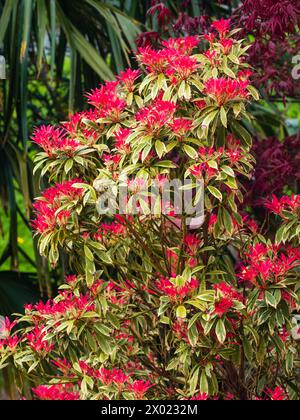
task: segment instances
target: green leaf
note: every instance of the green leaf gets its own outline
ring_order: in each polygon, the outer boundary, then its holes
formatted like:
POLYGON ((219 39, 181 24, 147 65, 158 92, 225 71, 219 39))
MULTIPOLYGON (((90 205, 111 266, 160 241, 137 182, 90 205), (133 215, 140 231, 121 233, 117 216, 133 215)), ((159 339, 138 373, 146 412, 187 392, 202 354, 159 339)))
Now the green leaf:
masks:
POLYGON ((104 336, 100 334, 97 334, 98 342, 101 349, 104 353, 108 355, 111 354, 112 350, 109 342, 107 338, 107 337, 104 336))
POLYGON ((200 369, 198 366, 190 379, 189 383, 190 387, 190 391, 192 395, 196 390, 198 385, 200 369))
POLYGON ((252 143, 252 137, 250 133, 238 122, 236 121, 232 121, 231 123, 233 131, 237 138, 244 140, 245 144, 249 147, 251 147, 252 143))
POLYGON ((226 337, 226 329, 224 323, 222 319, 219 319, 216 325, 216 330, 215 328, 216 335, 218 339, 218 340, 222 345, 225 341, 226 337))
POLYGON ((243 347, 245 355, 248 361, 251 362, 253 358, 253 349, 252 349, 250 341, 249 342, 248 338, 244 337, 243 340, 243 347))
POLYGON ((218 164, 217 162, 213 160, 210 160, 206 163, 210 166, 209 167, 213 168, 217 170, 219 169, 218 164))
POLYGON ((98 330, 99 332, 105 336, 109 337, 111 335, 112 331, 111 329, 104 325, 99 323, 95 323, 94 326, 94 328, 98 330))
POLYGON ((16 4, 15 0, 6 0, 4 5, 0 19, 0 44, 2 44, 10 19, 13 9, 16 4))
POLYGON ((235 79, 236 77, 234 72, 226 66, 223 66, 222 70, 223 70, 225 74, 229 76, 230 78, 235 79))
POLYGON ((166 371, 168 371, 176 369, 179 363, 179 362, 178 358, 173 358, 169 364, 168 365, 166 369, 166 371))
POLYGON ((220 114, 221 121, 224 127, 227 128, 227 113, 224 107, 221 107, 220 114))
POLYGON ((234 178, 235 177, 235 173, 231 167, 227 166, 222 166, 221 168, 223 172, 224 172, 228 175, 234 178))
POLYGON ((68 174, 72 168, 74 163, 75 162, 71 159, 68 159, 65 164, 64 169, 65 173, 68 174))
POLYGON ((159 320, 160 323, 168 325, 171 325, 171 320, 170 318, 165 316, 161 316, 159 320))
POLYGON ((222 202, 223 198, 222 193, 216 188, 212 186, 208 186, 207 189, 208 187, 209 192, 221 202, 222 202))
POLYGON ((148 143, 150 144, 147 144, 143 150, 142 155, 142 162, 144 162, 148 156, 152 148, 152 143, 148 143))
POLYGON ((232 234, 234 226, 233 225, 231 216, 229 212, 224 208, 222 210, 222 214, 225 230, 226 228, 226 232, 229 232, 227 233, 232 234))
POLYGON ((166 152, 166 148, 164 143, 159 140, 156 140, 155 144, 155 148, 158 156, 160 157, 158 158, 162 158, 162 157, 166 152))
POLYGON ((167 168, 172 168, 170 169, 174 168, 174 170, 177 166, 173 162, 169 161, 162 161, 160 162, 156 162, 154 166, 158 167, 167 168))
POLYGON ((70 73, 69 94, 69 110, 70 112, 74 112, 74 107, 76 91, 77 70, 77 62, 78 64, 77 55, 78 57, 77 52, 73 47, 70 47, 70 73))
POLYGON ((202 124, 202 127, 208 128, 217 115, 218 115, 219 111, 217 110, 214 111, 207 115, 202 124))
POLYGON ((112 72, 106 63, 95 48, 91 45, 82 33, 74 26, 63 12, 58 2, 57 5, 57 14, 61 24, 67 37, 68 41, 72 47, 76 49, 80 55, 88 64, 99 76, 105 80, 113 80, 114 76, 112 72))
POLYGON ((187 312, 185 306, 182 305, 178 307, 177 306, 176 313, 177 318, 185 319, 187 315, 187 312))
POLYGON ((84 251, 86 258, 90 261, 94 261, 94 257, 92 252, 89 248, 88 246, 84 245, 84 251))
POLYGON ((285 232, 286 225, 284 223, 277 231, 275 240, 276 244, 280 244, 283 240, 283 236, 285 232))
POLYGON ((235 103, 233 106, 233 111, 236 118, 238 117, 241 112, 243 108, 243 103, 235 103))
POLYGON ((92 288, 90 287, 93 285, 94 279, 95 267, 94 263, 90 260, 86 258, 86 264, 85 271, 86 281, 88 288, 92 288))
POLYGON ((268 291, 266 291, 265 294, 265 299, 267 304, 275 308, 276 309, 278 305, 278 303, 274 295, 268 291))
POLYGON ((55 62, 56 44, 56 38, 57 34, 56 27, 56 0, 50 0, 50 21, 51 31, 50 29, 51 35, 51 76, 52 82, 54 79, 55 62))
POLYGON ((185 96, 185 93, 186 85, 185 81, 182 81, 179 88, 178 93, 179 98, 181 98, 185 96))
POLYGON ((260 100, 260 95, 256 88, 252 87, 254 86, 249 86, 248 89, 252 95, 255 100, 258 101, 260 100))
POLYGON ((233 62, 235 64, 240 65, 240 61, 238 57, 233 54, 229 54, 228 56, 229 60, 233 62))
POLYGON ((266 354, 267 347, 266 344, 265 340, 262 336, 261 339, 260 344, 258 350, 256 354, 256 358, 258 362, 260 365, 261 366, 263 365, 266 354))
POLYGON ((200 392, 204 394, 208 394, 209 390, 208 382, 205 370, 203 370, 201 374, 200 381, 200 392))
POLYGON ((192 147, 186 144, 183 147, 184 150, 187 155, 192 159, 196 159, 198 156, 198 154, 196 150, 192 147))
POLYGON ((37 9, 38 31, 38 51, 37 64, 39 74, 42 68, 42 61, 44 50, 44 46, 46 34, 47 18, 47 9, 45 4, 45 0, 37 0, 37 9))
POLYGON ((215 292, 212 290, 206 290, 208 291, 204 291, 199 294, 198 294, 196 298, 202 301, 207 302, 214 302, 215 292))
POLYGON ((208 306, 204 303, 196 299, 193 299, 186 301, 186 305, 187 304, 191 305, 197 308, 201 311, 205 311, 207 307, 208 306))

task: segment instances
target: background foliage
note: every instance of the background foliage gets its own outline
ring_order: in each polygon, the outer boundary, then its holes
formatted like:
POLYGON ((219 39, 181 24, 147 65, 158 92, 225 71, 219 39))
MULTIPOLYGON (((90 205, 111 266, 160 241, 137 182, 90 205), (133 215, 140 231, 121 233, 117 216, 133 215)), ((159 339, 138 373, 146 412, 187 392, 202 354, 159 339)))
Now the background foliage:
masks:
MULTIPOLYGON (((47 263, 39 258, 33 249, 29 225, 32 198, 37 195, 40 186, 33 176, 31 157, 33 150, 30 138, 33 126, 46 121, 55 123, 66 118, 69 112, 82 105, 83 91, 95 86, 101 79, 113 79, 113 72, 117 72, 128 64, 131 50, 135 45, 135 40, 142 27, 127 11, 138 14, 137 2, 107 2, 90 0, 84 1, 26 0, 0 0, 0 40, 8 65, 8 80, 1 82, 0 161, 0 192, 1 196, 0 227, 3 237, 0 246, 0 265, 3 270, 10 270, 10 275, 17 279, 19 268, 23 271, 37 273, 41 291, 50 291, 51 276, 48 272, 47 263)), ((1 280, 11 287, 10 279, 5 272, 1 272, 1 280)), ((0 293, 0 313, 4 312, 1 302, 6 300, 0 293)), ((12 293, 22 293, 18 290, 12 286, 12 293)))
POLYGON ((205 32, 213 19, 231 16, 245 28, 244 36, 256 44, 250 55, 250 64, 255 65, 257 78, 256 82, 265 101, 251 110, 258 120, 254 131, 258 178, 250 180, 248 198, 250 207, 257 218, 264 221, 267 215, 260 204, 259 197, 273 193, 277 194, 299 192, 299 126, 298 84, 290 77, 292 56, 299 50, 299 7, 296 0, 237 1, 225 0, 168 0, 164 1, 114 0, 0 0, 0 43, 7 61, 8 80, 0 82, 0 314, 9 314, 20 309, 25 302, 36 301, 38 295, 51 294, 63 277, 63 266, 53 271, 39 255, 31 234, 30 223, 33 198, 45 187, 33 174, 32 157, 35 151, 30 139, 33 127, 45 123, 56 123, 67 118, 68 113, 84 107, 84 92, 93 88, 104 79, 112 79, 114 74, 127 67, 130 62, 136 65, 130 51, 135 48, 136 38, 138 45, 158 42, 159 37, 186 35, 205 32), (267 180, 278 179, 278 165, 283 172, 285 182, 269 184, 267 180))

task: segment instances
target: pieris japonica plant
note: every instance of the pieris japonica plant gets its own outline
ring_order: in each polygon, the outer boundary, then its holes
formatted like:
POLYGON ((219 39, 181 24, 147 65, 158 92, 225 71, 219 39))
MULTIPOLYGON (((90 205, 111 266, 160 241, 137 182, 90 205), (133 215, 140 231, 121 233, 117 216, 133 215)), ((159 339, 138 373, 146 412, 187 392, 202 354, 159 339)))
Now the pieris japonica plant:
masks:
POLYGON ((140 69, 129 69, 86 96, 92 109, 75 115, 59 127, 39 127, 32 138, 43 150, 36 156, 36 170, 48 178, 51 185, 34 204, 35 218, 32 224, 38 238, 40 252, 54 266, 59 263, 61 254, 68 263, 69 273, 56 298, 25 307, 25 314, 12 324, 7 320, 3 323, 0 346, 1 367, 14 366, 21 393, 24 376, 30 382, 34 399, 176 399, 286 399, 299 397, 297 370, 297 343, 291 336, 293 314, 299 307, 299 227, 300 197, 274 198, 265 205, 282 223, 276 238, 264 238, 262 229, 243 212, 243 182, 251 176, 254 160, 251 154, 251 117, 247 105, 260 98, 250 82, 251 74, 245 59, 248 46, 234 39, 229 20, 215 21, 213 34, 165 41, 159 50, 140 48, 136 54, 140 69), (174 180, 182 181, 179 191, 191 190, 189 205, 202 202, 203 211, 198 224, 191 225, 187 206, 179 206, 173 193, 166 199, 162 190, 174 180), (195 186, 200 183, 202 187, 199 193, 195 186))

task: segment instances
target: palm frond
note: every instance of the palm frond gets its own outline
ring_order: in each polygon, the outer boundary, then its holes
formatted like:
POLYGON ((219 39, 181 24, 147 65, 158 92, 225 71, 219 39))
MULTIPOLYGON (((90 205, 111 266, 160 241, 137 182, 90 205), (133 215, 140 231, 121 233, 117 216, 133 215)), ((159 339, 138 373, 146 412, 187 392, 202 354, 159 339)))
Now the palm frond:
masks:
MULTIPOLYGON (((18 243, 20 212, 22 221, 29 229, 33 197, 39 195, 38 181, 32 175, 32 165, 30 157, 32 153, 32 146, 29 140, 33 125, 44 123, 45 114, 51 122, 59 121, 82 104, 84 91, 93 87, 102 80, 113 79, 115 72, 120 71, 126 67, 130 58, 129 52, 134 45, 135 39, 142 28, 138 21, 126 14, 125 3, 120 1, 80 0, 0 0, 0 46, 3 45, 8 68, 8 79, 0 84, 0 207, 0 219, 4 211, 8 217, 9 225, 6 229, 6 236, 1 240, 0 271, 4 263, 10 262, 9 268, 16 273, 20 268, 20 260, 25 259, 31 261, 30 254, 18 243), (20 208, 17 202, 21 194, 24 199, 20 208)), ((51 292, 50 278, 46 262, 41 259, 36 251, 35 268, 39 275, 39 287, 47 293, 51 292)))

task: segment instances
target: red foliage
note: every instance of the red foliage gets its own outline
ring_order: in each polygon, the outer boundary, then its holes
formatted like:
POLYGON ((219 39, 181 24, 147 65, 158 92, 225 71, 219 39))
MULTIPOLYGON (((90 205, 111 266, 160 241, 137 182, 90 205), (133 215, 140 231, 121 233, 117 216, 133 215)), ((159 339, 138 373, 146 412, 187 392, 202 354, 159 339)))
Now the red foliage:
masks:
POLYGON ((250 183, 246 183, 248 204, 255 207, 260 206, 265 198, 273 194, 277 196, 282 195, 286 186, 292 189, 297 188, 297 184, 300 180, 300 134, 288 137, 281 141, 278 138, 272 137, 262 140, 255 140, 253 150, 256 161, 255 170, 253 177, 250 183))
MULTIPOLYGON (((244 29, 236 36, 245 37, 254 36, 254 42, 249 51, 249 63, 255 67, 254 81, 259 88, 264 87, 267 93, 271 96, 275 95, 284 98, 288 96, 295 97, 300 88, 300 82, 293 79, 291 74, 293 67, 292 58, 300 53, 300 36, 297 28, 300 22, 300 6, 298 0, 244 0, 239 8, 235 11, 230 19, 222 19, 212 23, 211 17, 207 15, 204 3, 201 16, 191 17, 186 12, 174 17, 168 8, 163 2, 154 1, 149 13, 153 15, 158 11, 158 23, 160 27, 160 32, 147 32, 140 35, 137 41, 138 46, 147 46, 156 45, 161 41, 160 37, 170 36, 171 32, 168 24, 172 23, 172 30, 177 37, 184 35, 207 35, 209 29, 214 28, 222 38, 230 29, 231 22, 244 29)), ((186 9, 192 2, 184 0, 181 9, 186 9)), ((231 0, 221 1, 219 3, 232 5, 231 0)))
POLYGON ((207 81, 205 85, 205 90, 206 94, 214 98, 219 106, 223 106, 228 102, 234 100, 239 100, 242 98, 246 98, 249 93, 247 89, 249 85, 249 81, 247 79, 246 81, 241 79, 237 80, 233 80, 228 78, 222 78, 214 79, 212 78, 207 81))
POLYGON ((75 400, 79 400, 79 393, 75 392, 73 392, 72 387, 72 385, 69 385, 63 386, 59 384, 59 385, 44 386, 42 385, 38 387, 33 389, 33 391, 36 396, 39 400, 53 401, 54 400, 65 400, 70 401, 75 400))

